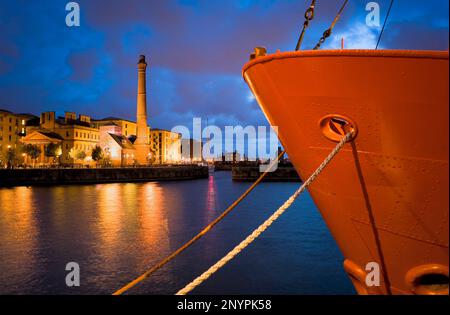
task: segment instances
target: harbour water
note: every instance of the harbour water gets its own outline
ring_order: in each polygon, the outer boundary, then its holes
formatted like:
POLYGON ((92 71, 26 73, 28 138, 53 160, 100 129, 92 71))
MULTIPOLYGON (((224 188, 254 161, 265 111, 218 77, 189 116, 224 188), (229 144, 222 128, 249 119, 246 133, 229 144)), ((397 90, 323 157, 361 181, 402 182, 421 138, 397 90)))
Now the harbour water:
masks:
MULTIPOLYGON (((248 187, 250 183, 231 182, 231 172, 217 172, 208 179, 175 182, 85 185, 0 189, 0 294, 110 294, 154 264, 188 240, 218 215, 248 187), (81 287, 67 287, 65 283, 67 262, 78 262, 81 270, 81 287)), ((325 224, 309 196, 305 194, 270 228, 245 251, 192 293, 197 294, 353 294, 354 290, 342 267, 343 258, 325 224)), ((236 245, 260 224, 294 192, 300 183, 262 183, 222 222, 195 245, 143 283, 131 290, 130 294, 172 294, 203 272, 236 245)))

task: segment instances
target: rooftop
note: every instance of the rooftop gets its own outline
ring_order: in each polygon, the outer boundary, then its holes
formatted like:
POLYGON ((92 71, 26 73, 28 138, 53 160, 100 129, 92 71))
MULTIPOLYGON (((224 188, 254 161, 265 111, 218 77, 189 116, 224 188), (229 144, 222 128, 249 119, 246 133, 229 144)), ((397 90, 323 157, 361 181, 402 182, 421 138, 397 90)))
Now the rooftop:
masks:
POLYGON ((129 139, 124 136, 114 134, 110 133, 108 134, 124 149, 135 149, 129 139))
POLYGON ((53 132, 47 131, 35 131, 49 138, 54 139, 61 140, 65 140, 58 134, 53 132))
POLYGON ((112 117, 108 117, 101 119, 96 119, 92 120, 95 122, 106 121, 126 121, 131 123, 135 123, 135 121, 130 120, 116 117, 110 116, 112 117))
POLYGON ((79 119, 73 120, 68 120, 66 121, 65 117, 57 117, 59 118, 55 121, 59 124, 62 125, 72 126, 74 125, 78 126, 91 127, 91 123, 78 120, 79 119))

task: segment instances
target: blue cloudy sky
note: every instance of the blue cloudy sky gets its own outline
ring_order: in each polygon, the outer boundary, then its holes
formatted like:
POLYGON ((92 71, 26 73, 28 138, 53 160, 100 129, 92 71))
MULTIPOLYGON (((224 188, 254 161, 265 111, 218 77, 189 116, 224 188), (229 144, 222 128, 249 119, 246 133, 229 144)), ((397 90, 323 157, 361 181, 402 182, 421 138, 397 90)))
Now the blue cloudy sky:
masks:
MULTIPOLYGON (((139 54, 145 54, 149 62, 148 87, 149 122, 152 126, 169 129, 178 124, 190 125, 195 115, 218 125, 265 125, 265 120, 242 78, 240 72, 254 46, 266 46, 271 53, 277 49, 292 50, 295 45, 309 0, 79 0, 81 11, 81 26, 69 28, 65 23, 67 0, 0 0, 0 107, 17 112, 38 113, 51 110, 63 114, 65 110, 88 114, 95 117, 116 116, 134 120, 137 72, 136 65, 139 54)), ((392 49, 448 49, 448 16, 449 4, 447 0, 396 0, 381 47, 392 49)), ((347 48, 374 48, 380 28, 368 28, 365 23, 367 0, 350 0, 349 5, 335 29, 333 36, 323 47, 336 48, 341 37, 345 37, 347 48)), ((341 4, 341 0, 318 0, 315 18, 305 38, 304 47, 311 48, 329 25, 341 4)), ((382 19, 385 16, 390 0, 380 0, 382 19)))

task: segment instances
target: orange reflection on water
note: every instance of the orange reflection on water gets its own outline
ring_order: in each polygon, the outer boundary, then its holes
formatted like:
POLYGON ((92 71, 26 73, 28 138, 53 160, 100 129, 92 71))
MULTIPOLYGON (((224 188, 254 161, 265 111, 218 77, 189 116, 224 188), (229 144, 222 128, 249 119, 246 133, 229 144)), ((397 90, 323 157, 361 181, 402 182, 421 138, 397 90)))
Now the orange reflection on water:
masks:
POLYGON ((157 183, 146 183, 144 184, 119 184, 97 185, 98 203, 98 221, 99 241, 97 245, 99 257, 107 264, 110 270, 116 270, 120 265, 125 256, 128 262, 126 263, 140 271, 155 259, 160 259, 155 253, 166 253, 170 250, 169 245, 168 225, 163 188, 157 183), (139 253, 132 256, 128 256, 128 253, 139 253))
POLYGON ((108 184, 106 185, 101 185, 97 186, 98 202, 98 213, 99 219, 98 221, 99 235, 103 243, 101 248, 114 250, 114 245, 117 244, 118 239, 122 226, 124 211, 124 198, 123 194, 124 184, 108 184))
POLYGON ((5 261, 3 258, 1 262, 6 269, 1 270, 5 277, 10 277, 14 279, 20 278, 26 281, 29 271, 33 269, 36 262, 36 246, 38 230, 35 215, 35 208, 33 202, 33 190, 25 187, 19 187, 15 189, 1 189, 0 194, 0 242, 2 246, 2 251, 1 256, 6 257, 12 257, 13 261, 5 261))
POLYGON ((140 227, 140 239, 146 244, 151 247, 158 247, 154 249, 163 252, 167 252, 169 248, 169 231, 164 192, 161 186, 156 183, 147 183, 140 186, 139 192, 141 196, 138 208, 138 212, 140 227))

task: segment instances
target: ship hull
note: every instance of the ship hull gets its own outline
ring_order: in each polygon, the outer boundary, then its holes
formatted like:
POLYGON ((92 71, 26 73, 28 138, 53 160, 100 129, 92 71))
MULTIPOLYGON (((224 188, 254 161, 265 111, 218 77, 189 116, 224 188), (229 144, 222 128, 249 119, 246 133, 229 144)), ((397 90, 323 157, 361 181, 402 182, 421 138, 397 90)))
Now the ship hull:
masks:
POLYGON ((244 65, 243 75, 271 125, 278 127, 279 138, 301 178, 307 178, 331 151, 341 135, 330 123, 330 118, 341 119, 357 131, 356 138, 343 149, 310 187, 309 191, 341 250, 345 258, 344 267, 359 294, 448 294, 448 241, 449 187, 448 168, 449 136, 448 52, 348 50, 280 53, 259 57, 244 65), (380 271, 380 284, 377 283, 377 266, 380 271))

